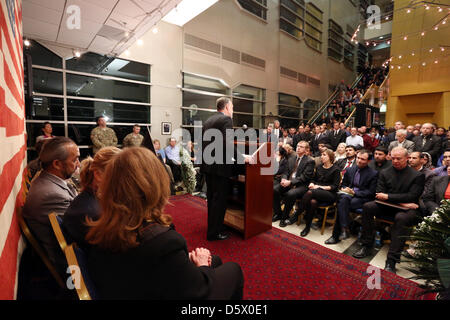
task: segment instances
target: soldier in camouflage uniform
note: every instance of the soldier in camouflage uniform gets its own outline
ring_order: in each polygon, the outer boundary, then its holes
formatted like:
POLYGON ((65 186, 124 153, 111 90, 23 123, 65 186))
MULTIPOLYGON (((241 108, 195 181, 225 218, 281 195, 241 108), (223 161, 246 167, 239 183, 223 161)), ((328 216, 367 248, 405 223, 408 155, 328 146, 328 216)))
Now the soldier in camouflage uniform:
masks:
POLYGON ((97 119, 98 127, 94 128, 91 132, 91 140, 93 144, 93 152, 94 154, 99 150, 104 147, 111 146, 117 147, 118 140, 116 135, 113 129, 106 127, 106 119, 102 116, 97 119))
POLYGON ((139 132, 140 132, 140 126, 136 124, 133 128, 133 132, 129 134, 124 138, 123 143, 123 147, 137 147, 141 146, 141 144, 144 138, 139 132))

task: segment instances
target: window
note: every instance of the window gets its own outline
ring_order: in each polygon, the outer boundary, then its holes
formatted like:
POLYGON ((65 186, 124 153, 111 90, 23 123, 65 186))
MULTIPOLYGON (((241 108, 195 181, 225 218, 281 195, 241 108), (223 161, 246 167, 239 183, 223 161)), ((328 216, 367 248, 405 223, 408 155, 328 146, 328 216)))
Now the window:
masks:
POLYGON ((304 36, 304 22, 305 16, 304 2, 299 0, 281 0, 280 5, 280 29, 287 32, 298 39, 304 36))
POLYGON ((195 121, 205 122, 216 110, 216 101, 219 97, 226 96, 230 97, 230 90, 223 80, 186 73, 183 73, 183 82, 182 95, 183 99, 182 112, 182 127, 187 128, 191 128, 195 125, 195 121))
POLYGON ((348 68, 353 71, 354 69, 354 46, 349 41, 345 40, 344 49, 344 65, 348 68))
POLYGON ((308 45, 318 51, 322 52, 322 23, 323 15, 322 11, 315 6, 310 2, 306 4, 305 25, 305 38, 307 45, 308 45))
POLYGON ((35 41, 31 41, 32 45, 24 48, 24 54, 29 55, 32 61, 33 83, 33 96, 27 104, 25 112, 27 121, 28 146, 33 146, 37 136, 41 134, 40 128, 45 121, 51 121, 54 135, 71 137, 79 146, 82 156, 89 155, 91 146, 90 131, 96 126, 95 118, 101 115, 108 117, 108 126, 114 129, 120 144, 125 135, 131 132, 133 125, 137 123, 147 126, 151 125, 150 84, 150 65, 87 52, 79 58, 72 58, 65 61, 35 41))
POLYGON ((329 21, 328 38, 328 56, 340 63, 343 59, 343 51, 344 45, 343 30, 337 23, 330 19, 329 21))
POLYGON ((282 128, 283 127, 298 127, 299 123, 304 121, 303 111, 302 102, 299 98, 295 96, 282 93, 279 93, 278 110, 278 117, 282 128))
POLYGON ((318 109, 320 106, 320 101, 309 99, 307 99, 304 103, 304 118, 309 120, 314 114, 318 109))
POLYGON ((263 127, 263 117, 265 110, 265 90, 258 88, 245 85, 240 85, 234 89, 232 94, 233 98, 234 111, 233 114, 233 125, 236 127, 242 127, 244 124, 253 128, 258 129, 263 127))
POLYGON ((237 0, 240 6, 245 10, 256 16, 265 20, 267 20, 267 9, 268 11, 267 4, 267 0, 237 0))

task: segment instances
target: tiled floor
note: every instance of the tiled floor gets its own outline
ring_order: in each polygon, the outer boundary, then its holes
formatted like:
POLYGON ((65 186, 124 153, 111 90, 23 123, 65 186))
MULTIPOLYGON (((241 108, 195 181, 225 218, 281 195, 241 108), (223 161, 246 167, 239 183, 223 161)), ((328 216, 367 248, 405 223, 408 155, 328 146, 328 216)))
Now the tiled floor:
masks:
MULTIPOLYGON (((324 242, 331 236, 332 230, 332 226, 327 226, 325 230, 323 235, 320 234, 320 230, 315 230, 311 229, 310 233, 304 238, 338 252, 342 253, 358 240, 354 235, 348 239, 341 241, 337 244, 333 245, 325 245, 324 242)), ((372 259, 369 263, 372 265, 382 269, 385 267, 385 263, 389 246, 388 244, 384 244, 383 246, 372 259)), ((299 226, 296 224, 290 225, 283 228, 279 228, 279 221, 272 223, 272 227, 277 228, 295 235, 300 237, 300 233, 306 225, 303 223, 299 226)), ((396 265, 397 275, 405 278, 409 278, 414 275, 404 268, 408 265, 406 262, 402 262, 396 265)), ((421 281, 415 281, 419 283, 421 281)))

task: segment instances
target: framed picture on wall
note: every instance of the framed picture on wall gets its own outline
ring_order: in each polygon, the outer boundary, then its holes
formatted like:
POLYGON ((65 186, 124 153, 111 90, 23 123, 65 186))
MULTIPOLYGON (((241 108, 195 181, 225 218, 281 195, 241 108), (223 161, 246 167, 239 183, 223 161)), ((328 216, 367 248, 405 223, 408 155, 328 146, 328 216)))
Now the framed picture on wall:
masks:
POLYGON ((372 113, 370 108, 366 108, 366 125, 367 127, 371 127, 372 125, 372 113))
POLYGON ((170 135, 172 132, 172 124, 169 122, 162 122, 161 125, 161 134, 164 135, 170 135))

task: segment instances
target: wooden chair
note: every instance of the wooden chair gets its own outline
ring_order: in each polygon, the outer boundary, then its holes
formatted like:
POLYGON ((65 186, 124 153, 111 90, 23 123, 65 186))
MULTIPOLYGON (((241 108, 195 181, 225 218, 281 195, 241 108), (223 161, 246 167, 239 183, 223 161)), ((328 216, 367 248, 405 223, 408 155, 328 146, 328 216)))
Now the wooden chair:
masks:
POLYGON ((76 275, 80 283, 74 283, 77 294, 80 300, 90 300, 95 299, 96 295, 94 288, 87 271, 86 260, 85 254, 81 249, 77 247, 76 243, 72 243, 66 247, 64 251, 69 268, 72 266, 77 267, 78 270, 80 270, 80 273, 76 275))
POLYGON ((61 277, 54 266, 50 261, 47 255, 44 250, 36 239, 31 232, 22 215, 23 207, 18 207, 16 213, 17 218, 20 227, 23 234, 34 250, 38 255, 46 266, 56 281, 59 286, 64 289, 66 288, 65 284, 61 277))
POLYGON ((320 205, 319 203, 318 209, 324 210, 324 214, 323 219, 321 230, 321 235, 325 234, 324 233, 326 223, 332 224, 334 226, 337 216, 337 212, 336 201, 335 203, 328 205, 320 205), (334 217, 331 219, 327 219, 328 214, 330 210, 334 212, 334 217))
POLYGON ((61 228, 61 224, 62 222, 57 214, 53 212, 48 215, 54 233, 58 241, 60 247, 63 253, 64 253, 65 250, 67 246, 67 243, 61 228))

